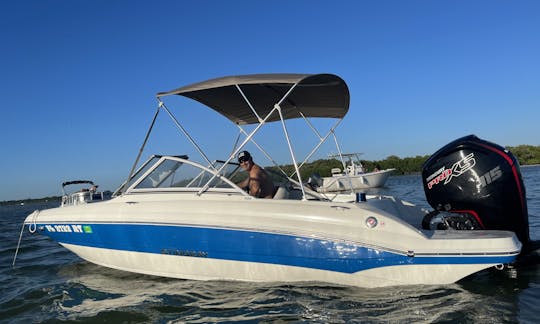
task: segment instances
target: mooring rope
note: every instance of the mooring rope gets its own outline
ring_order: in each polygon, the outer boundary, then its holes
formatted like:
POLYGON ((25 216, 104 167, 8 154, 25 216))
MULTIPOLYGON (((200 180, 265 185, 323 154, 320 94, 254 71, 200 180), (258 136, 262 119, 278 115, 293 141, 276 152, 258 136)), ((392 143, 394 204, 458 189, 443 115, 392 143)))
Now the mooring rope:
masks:
POLYGON ((16 267, 15 266, 15 264, 18 253, 20 246, 21 241, 23 232, 25 225, 24 221, 21 228, 21 229, 19 238, 17 246, 14 257, 12 264, 12 268, 16 267))
MULTIPOLYGON (((37 210, 32 213, 32 219, 30 224, 29 225, 29 231, 30 233, 34 233, 37 229, 37 224, 36 222, 38 214, 39 216, 39 211, 37 210)), ((20 246, 24 229, 24 228, 26 224, 27 223, 23 222, 21 229, 19 238, 14 257, 12 264, 12 268, 16 267, 15 266, 16 260, 20 246)))

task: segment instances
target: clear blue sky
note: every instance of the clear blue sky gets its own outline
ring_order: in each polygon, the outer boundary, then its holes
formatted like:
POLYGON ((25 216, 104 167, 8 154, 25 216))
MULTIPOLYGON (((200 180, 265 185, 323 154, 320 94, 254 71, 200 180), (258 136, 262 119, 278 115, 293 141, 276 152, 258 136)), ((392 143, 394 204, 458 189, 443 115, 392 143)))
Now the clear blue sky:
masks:
MULTIPOLYGON (((111 191, 126 178, 156 108, 155 93, 219 76, 258 73, 335 73, 347 81, 351 93, 351 109, 338 129, 344 151, 362 151, 366 160, 378 160, 393 154, 402 157, 430 154, 451 140, 472 133, 501 145, 540 144, 540 1, 413 1, 126 1, 19 0, 0 2, 0 70, 1 118, 0 201, 59 195, 61 181, 89 178, 111 191)), ((226 120, 194 119, 189 128, 205 128, 209 136, 220 139, 220 127, 226 120)), ((156 133, 172 146, 167 153, 182 154, 187 143, 174 141, 165 133, 156 133)))

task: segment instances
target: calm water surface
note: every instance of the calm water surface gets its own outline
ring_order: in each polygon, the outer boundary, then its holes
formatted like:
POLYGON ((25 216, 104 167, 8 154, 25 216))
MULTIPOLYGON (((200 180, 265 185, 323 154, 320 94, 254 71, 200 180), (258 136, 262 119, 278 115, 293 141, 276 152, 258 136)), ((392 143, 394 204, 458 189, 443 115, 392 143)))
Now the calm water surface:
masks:
MULTIPOLYGON (((104 322, 125 323, 285 322, 346 323, 352 322, 373 323, 409 323, 413 322, 460 323, 540 323, 540 266, 536 265, 519 270, 515 278, 506 272, 494 271, 483 272, 451 285, 439 286, 414 286, 374 289, 334 286, 321 283, 289 284, 271 284, 224 282, 208 282, 168 279, 121 272, 87 263, 45 237, 25 232, 15 269, 11 266, 22 222, 26 216, 34 210, 53 206, 35 205, 0 207, 0 322, 11 323, 104 322)), ((527 193, 531 238, 540 241, 540 167, 527 167, 522 169, 527 193)), ((376 193, 395 195, 427 208, 419 175, 390 177, 386 188, 376 189, 376 193)))

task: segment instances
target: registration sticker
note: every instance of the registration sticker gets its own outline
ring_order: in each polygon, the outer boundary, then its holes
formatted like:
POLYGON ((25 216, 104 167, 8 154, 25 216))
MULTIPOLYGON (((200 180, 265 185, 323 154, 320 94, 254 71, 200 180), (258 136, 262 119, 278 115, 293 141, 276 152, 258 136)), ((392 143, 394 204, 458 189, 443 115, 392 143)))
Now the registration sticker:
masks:
POLYGON ((65 224, 59 225, 61 224, 57 224, 53 225, 45 225, 45 230, 52 233, 58 232, 63 233, 86 233, 90 234, 93 233, 92 227, 89 225, 67 224, 63 225, 65 224))

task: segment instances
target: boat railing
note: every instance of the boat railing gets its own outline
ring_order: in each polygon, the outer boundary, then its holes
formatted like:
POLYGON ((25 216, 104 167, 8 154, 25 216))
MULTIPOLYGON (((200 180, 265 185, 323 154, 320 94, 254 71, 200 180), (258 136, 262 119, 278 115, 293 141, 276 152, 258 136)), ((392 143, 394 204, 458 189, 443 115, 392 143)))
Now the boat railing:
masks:
POLYGON ((111 198, 110 193, 100 192, 96 192, 85 190, 73 193, 69 195, 64 195, 62 198, 61 206, 70 206, 97 202, 107 200, 111 198))

